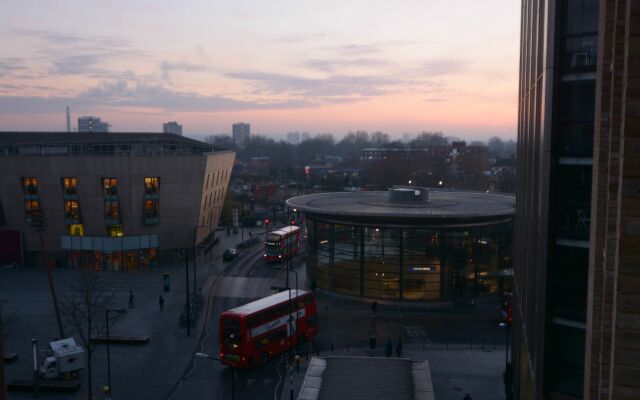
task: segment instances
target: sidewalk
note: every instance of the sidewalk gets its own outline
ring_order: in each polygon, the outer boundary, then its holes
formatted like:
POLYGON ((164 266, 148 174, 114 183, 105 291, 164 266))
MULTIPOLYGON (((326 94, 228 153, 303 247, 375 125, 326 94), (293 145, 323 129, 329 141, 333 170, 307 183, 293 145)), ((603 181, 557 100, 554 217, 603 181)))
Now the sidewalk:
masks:
MULTIPOLYGON (((127 393, 128 398, 145 399, 164 398, 172 385, 181 375, 192 354, 193 349, 204 320, 204 312, 200 315, 197 326, 192 328, 190 337, 186 337, 186 329, 179 326, 179 317, 185 303, 185 264, 180 263, 142 270, 122 272, 100 272, 115 294, 116 300, 115 308, 123 308, 128 311, 110 330, 111 335, 150 336, 149 344, 142 346, 111 346, 111 368, 113 393, 127 393), (169 292, 163 292, 163 273, 170 273, 171 286, 169 292), (135 294, 134 308, 128 309, 128 294, 130 290, 135 294), (158 301, 160 294, 165 299, 164 310, 160 312, 158 301)), ((5 352, 15 352, 19 354, 19 361, 5 366, 7 383, 14 379, 31 378, 31 338, 39 338, 39 349, 44 350, 58 333, 45 272, 41 269, 25 267, 18 270, 0 270, 0 301, 4 301, 3 310, 4 318, 15 315, 4 328, 5 340, 5 352)), ((227 236, 225 232, 220 232, 220 241, 207 256, 200 256, 197 261, 197 287, 206 289, 225 266, 220 256, 227 247, 235 247, 241 240, 240 233, 227 236)), ((98 345, 93 355, 94 394, 98 394, 106 383, 106 346, 98 345)), ((59 300, 63 299, 78 270, 58 269, 54 271, 54 281, 59 300)), ((81 373, 82 389, 73 395, 47 394, 47 398, 60 399, 86 399, 86 370, 81 373)), ((9 399, 31 398, 31 393, 9 393, 9 399)), ((189 261, 190 291, 193 292, 193 263, 189 261)), ((66 336, 78 336, 68 328, 64 331, 66 336)))

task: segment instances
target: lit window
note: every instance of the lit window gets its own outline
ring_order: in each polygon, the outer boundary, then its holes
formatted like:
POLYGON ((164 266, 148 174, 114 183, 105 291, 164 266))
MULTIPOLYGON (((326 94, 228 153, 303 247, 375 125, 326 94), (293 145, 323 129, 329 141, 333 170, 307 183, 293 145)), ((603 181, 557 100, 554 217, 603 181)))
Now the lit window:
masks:
POLYGON ((69 220, 78 221, 80 218, 79 208, 79 204, 77 200, 72 200, 68 201, 65 201, 64 203, 65 219, 69 220))
POLYGON ((27 219, 31 218, 36 214, 39 212, 40 208, 39 200, 25 200, 25 211, 26 217, 27 219))
POLYGON ((36 178, 34 177, 24 177, 26 178, 22 178, 23 192, 26 195, 37 195, 37 188, 38 182, 36 178))
POLYGON ((121 237, 123 236, 123 232, 122 225, 115 225, 107 227, 109 236, 114 237, 121 237))
POLYGON ((103 188, 105 197, 106 196, 115 196, 118 194, 117 189, 117 178, 102 178, 103 188))
POLYGON ((68 232, 70 236, 84 236, 84 228, 82 224, 71 224, 69 225, 68 226, 68 232))
POLYGON ((146 177, 144 178, 145 186, 145 194, 149 195, 153 195, 158 194, 159 190, 159 177, 146 177))
POLYGON ((118 219, 120 218, 119 211, 119 202, 117 201, 105 201, 104 206, 105 204, 105 217, 111 219, 118 219))
POLYGON ((72 177, 66 177, 62 178, 62 183, 65 196, 66 195, 76 195, 77 193, 77 183, 76 178, 72 177))
POLYGON ((157 200, 146 200, 144 203, 144 212, 145 218, 157 218, 159 213, 159 201, 157 200))

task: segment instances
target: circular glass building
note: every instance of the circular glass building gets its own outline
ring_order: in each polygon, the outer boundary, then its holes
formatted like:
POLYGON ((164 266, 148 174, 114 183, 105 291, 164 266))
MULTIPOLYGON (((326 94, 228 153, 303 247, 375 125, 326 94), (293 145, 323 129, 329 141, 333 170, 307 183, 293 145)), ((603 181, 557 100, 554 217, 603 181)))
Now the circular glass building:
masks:
POLYGON ((397 187, 385 192, 344 192, 313 194, 287 199, 287 205, 304 213, 308 247, 307 270, 310 281, 314 281, 319 288, 346 294, 379 299, 435 300, 453 300, 501 292, 504 288, 505 271, 511 267, 511 250, 515 204, 515 197, 510 195, 457 191, 433 190, 415 187, 397 187))

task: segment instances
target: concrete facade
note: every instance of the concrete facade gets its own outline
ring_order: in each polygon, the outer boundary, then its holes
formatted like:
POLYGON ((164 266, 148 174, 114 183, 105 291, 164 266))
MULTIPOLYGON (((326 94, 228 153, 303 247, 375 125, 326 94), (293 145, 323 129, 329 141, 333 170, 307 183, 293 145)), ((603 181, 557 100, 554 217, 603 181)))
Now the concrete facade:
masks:
MULTIPOLYGON (((171 140, 161 154, 146 154, 144 150, 162 143, 151 135, 146 143, 135 148, 141 153, 132 153, 133 145, 127 144, 129 151, 116 154, 34 155, 10 154, 9 150, 0 156, 0 206, 3 210, 4 224, 0 229, 20 231, 28 264, 40 264, 41 247, 38 236, 28 221, 25 206, 26 199, 22 179, 26 177, 36 178, 38 199, 45 223, 44 240, 51 257, 64 265, 66 261, 61 246, 61 237, 71 235, 65 207, 66 196, 63 185, 63 178, 75 178, 77 189, 76 199, 79 205, 79 221, 83 228, 82 237, 110 237, 108 216, 105 210, 107 198, 102 178, 117 178, 117 202, 119 206, 119 221, 123 238, 139 235, 157 235, 160 262, 172 260, 175 249, 194 247, 194 231, 197 226, 197 243, 201 242, 215 230, 223 204, 235 155, 232 151, 218 151, 203 143, 173 135, 163 134, 171 140), (145 178, 159 178, 159 187, 156 194, 150 196, 146 193, 145 178), (157 201, 158 213, 151 219, 145 213, 145 200, 157 201), (176 152, 176 143, 193 147, 188 151, 176 152)), ((102 145, 95 142, 97 136, 104 137, 110 147, 133 139, 146 138, 143 134, 81 134, 92 142, 93 149, 102 145)), ((29 146, 44 144, 54 139, 64 142, 64 134, 40 134, 29 146)), ((16 133, 11 139, 0 132, 0 145, 13 141, 12 147, 19 151, 27 146, 15 143, 15 135, 26 138, 30 133, 16 133)), ((65 144, 57 143, 57 150, 65 144)))

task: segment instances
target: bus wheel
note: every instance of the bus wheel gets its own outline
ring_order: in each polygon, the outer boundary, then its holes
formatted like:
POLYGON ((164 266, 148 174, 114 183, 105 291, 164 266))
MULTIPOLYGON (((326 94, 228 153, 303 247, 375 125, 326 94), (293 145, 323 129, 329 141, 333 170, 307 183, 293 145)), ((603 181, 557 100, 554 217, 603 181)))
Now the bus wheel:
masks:
POLYGON ((262 364, 266 364, 268 361, 269 357, 267 352, 263 352, 260 359, 262 364))

